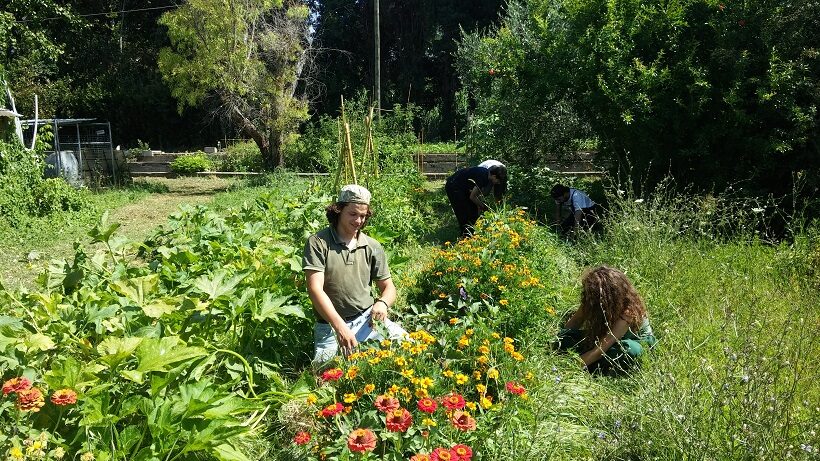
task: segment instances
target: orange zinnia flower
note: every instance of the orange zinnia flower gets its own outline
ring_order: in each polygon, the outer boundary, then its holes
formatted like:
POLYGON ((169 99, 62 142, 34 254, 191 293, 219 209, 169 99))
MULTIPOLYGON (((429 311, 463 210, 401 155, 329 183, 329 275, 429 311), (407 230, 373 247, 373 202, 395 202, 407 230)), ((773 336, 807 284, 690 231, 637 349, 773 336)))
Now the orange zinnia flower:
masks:
POLYGON ((359 428, 354 430, 349 434, 347 444, 348 448, 353 452, 363 453, 374 450, 376 446, 376 436, 371 430, 359 428))
POLYGON ((451 453, 455 456, 458 461, 470 461, 473 454, 472 450, 469 446, 462 444, 456 444, 450 449, 451 453))
POLYGON ((17 406, 20 411, 26 411, 37 412, 45 405, 44 397, 41 391, 35 387, 36 388, 27 389, 17 392, 17 406))
POLYGON ((322 410, 321 411, 321 416, 325 417, 325 418, 334 416, 340 413, 344 410, 344 405, 338 402, 333 404, 329 405, 322 410))
POLYGON ((53 404, 60 406, 65 406, 75 404, 77 401, 77 396, 76 392, 71 389, 62 389, 53 393, 50 399, 53 404))
POLYGON ((326 381, 335 381, 341 378, 345 373, 339 368, 334 368, 324 371, 322 374, 322 379, 326 381))
POLYGON ((413 455, 410 459, 410 461, 431 461, 431 457, 427 454, 419 453, 420 454, 413 455))
POLYGON ((453 426, 462 431, 468 431, 476 429, 476 420, 467 413, 459 410, 454 411, 450 419, 453 426))
POLYGON ((423 398, 417 402, 418 409, 423 412, 432 414, 437 408, 437 404, 435 400, 430 398, 423 398))
POLYGON ((526 388, 523 386, 513 381, 510 381, 506 383, 506 390, 511 393, 520 396, 526 393, 526 388))
POLYGON ((412 416, 406 409, 400 408, 391 411, 387 413, 385 422, 387 430, 394 432, 406 432, 412 423, 412 416))
POLYGON ((456 460, 450 450, 445 448, 439 447, 434 449, 430 457, 431 461, 456 461, 456 460))
POLYGON ((375 401, 375 406, 382 412, 386 413, 399 408, 400 404, 396 398, 385 395, 378 395, 375 401))
POLYGON ((2 388, 2 392, 4 396, 10 393, 16 393, 21 391, 31 389, 31 381, 23 376, 19 377, 12 378, 4 382, 2 388))
POLYGON ((459 410, 463 409, 466 403, 464 397, 461 395, 456 393, 452 393, 449 395, 444 397, 442 403, 448 410, 459 410))
POLYGON ((307 432, 301 431, 296 434, 293 440, 293 442, 297 445, 304 445, 308 443, 310 441, 311 437, 309 433, 307 432))

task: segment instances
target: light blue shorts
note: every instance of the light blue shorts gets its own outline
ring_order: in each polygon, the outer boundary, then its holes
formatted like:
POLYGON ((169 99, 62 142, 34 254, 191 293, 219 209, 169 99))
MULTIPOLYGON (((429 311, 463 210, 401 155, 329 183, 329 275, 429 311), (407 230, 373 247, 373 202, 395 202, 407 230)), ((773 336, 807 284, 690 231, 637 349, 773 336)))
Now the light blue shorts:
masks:
MULTIPOLYGON (((335 332, 330 324, 317 322, 314 327, 314 337, 315 351, 314 358, 312 362, 314 366, 320 366, 336 356, 339 348, 335 332)), ((372 328, 371 323, 372 311, 368 309, 355 319, 345 323, 355 335, 357 341, 361 343, 367 340, 380 340, 384 339, 380 333, 372 328)), ((387 331, 389 339, 393 340, 400 339, 408 333, 398 324, 388 319, 382 322, 387 331)))

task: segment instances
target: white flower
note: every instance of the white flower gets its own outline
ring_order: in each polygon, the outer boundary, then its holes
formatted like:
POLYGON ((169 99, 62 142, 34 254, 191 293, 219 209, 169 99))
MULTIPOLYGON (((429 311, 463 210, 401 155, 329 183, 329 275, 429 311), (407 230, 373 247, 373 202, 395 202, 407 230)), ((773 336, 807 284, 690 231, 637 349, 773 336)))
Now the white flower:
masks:
POLYGON ((633 202, 639 204, 644 202, 644 199, 637 199, 633 202))
POLYGON ((764 208, 754 207, 756 208, 752 208, 752 212, 757 213, 761 213, 766 210, 764 208))

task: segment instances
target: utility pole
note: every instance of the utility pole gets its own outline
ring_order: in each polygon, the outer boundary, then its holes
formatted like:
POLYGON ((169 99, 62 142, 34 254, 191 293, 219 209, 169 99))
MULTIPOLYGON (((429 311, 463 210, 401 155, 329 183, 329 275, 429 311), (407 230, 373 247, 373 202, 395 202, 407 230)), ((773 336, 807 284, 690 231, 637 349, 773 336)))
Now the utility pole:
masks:
POLYGON ((376 110, 376 118, 380 120, 381 106, 381 96, 380 73, 380 25, 379 0, 374 0, 374 62, 375 66, 374 71, 374 91, 376 110))

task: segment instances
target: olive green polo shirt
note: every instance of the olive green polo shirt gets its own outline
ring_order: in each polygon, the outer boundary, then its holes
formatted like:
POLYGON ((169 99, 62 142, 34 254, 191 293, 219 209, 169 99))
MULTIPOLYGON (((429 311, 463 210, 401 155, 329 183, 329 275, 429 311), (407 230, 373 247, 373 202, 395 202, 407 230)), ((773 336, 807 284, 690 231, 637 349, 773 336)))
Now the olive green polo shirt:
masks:
POLYGON ((304 270, 324 272, 324 290, 342 318, 353 316, 369 308, 374 300, 371 291, 372 282, 391 278, 383 247, 375 240, 360 231, 356 246, 353 250, 348 249, 346 243, 341 241, 334 228, 328 227, 311 236, 305 244, 302 265, 304 270))

